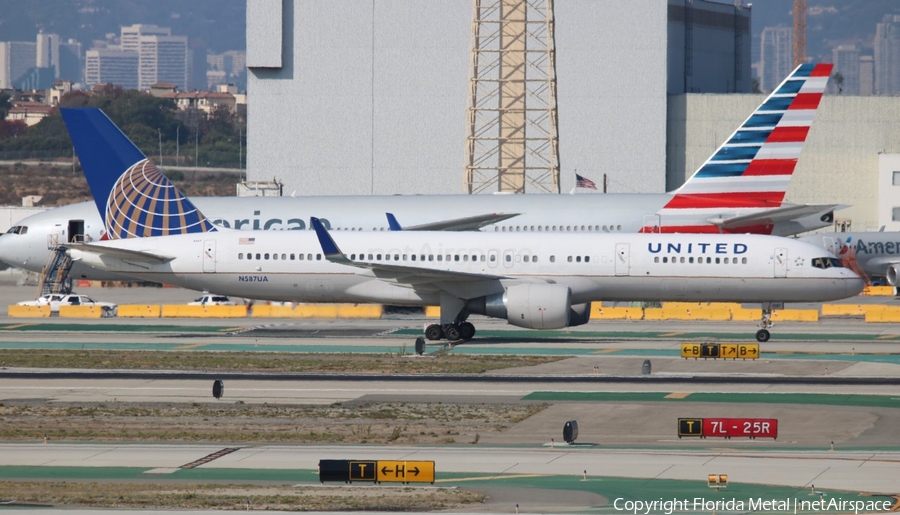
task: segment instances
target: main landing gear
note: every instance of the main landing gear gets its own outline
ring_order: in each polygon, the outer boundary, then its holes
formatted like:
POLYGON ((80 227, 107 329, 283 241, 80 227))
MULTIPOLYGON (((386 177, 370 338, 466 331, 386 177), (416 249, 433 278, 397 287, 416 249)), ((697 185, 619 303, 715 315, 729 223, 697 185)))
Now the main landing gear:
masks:
POLYGON ((762 312, 762 319, 759 325, 762 328, 756 332, 756 340, 761 343, 767 342, 770 338, 771 335, 768 329, 774 326, 774 324, 771 320, 772 310, 771 304, 763 307, 762 312))
POLYGON ((436 340, 446 339, 452 341, 465 340, 469 340, 475 335, 476 330, 473 324, 463 321, 464 322, 439 325, 441 324, 430 324, 425 330, 425 337, 429 340, 435 341, 436 340))

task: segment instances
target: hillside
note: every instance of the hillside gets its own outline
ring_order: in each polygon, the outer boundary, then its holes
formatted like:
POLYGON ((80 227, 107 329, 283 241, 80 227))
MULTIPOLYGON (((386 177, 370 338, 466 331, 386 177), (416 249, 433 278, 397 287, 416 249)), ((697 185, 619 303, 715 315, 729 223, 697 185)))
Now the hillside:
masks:
POLYGON ((21 0, 0 0, 0 41, 34 41, 39 28, 49 33, 56 33, 65 39, 73 38, 81 42, 86 50, 90 48, 92 40, 103 40, 108 33, 119 34, 121 26, 139 23, 170 27, 175 35, 185 35, 202 43, 210 50, 217 53, 229 50, 243 50, 245 46, 245 0, 185 1, 177 0, 21 0))
MULTIPOLYGON (((816 60, 831 60, 831 48, 841 44, 856 44, 863 48, 868 49, 872 48, 876 25, 887 14, 900 14, 900 3, 895 0, 807 0, 807 55, 816 60)), ((765 27, 781 25, 791 26, 793 22, 792 13, 792 2, 788 0, 753 0, 751 27, 754 35, 758 36, 765 27)))
MULTIPOLYGON (((20 206, 22 197, 30 195, 41 195, 45 198, 37 205, 49 207, 59 206, 92 199, 90 191, 80 168, 61 167, 47 165, 17 163, 13 165, 0 165, 0 174, 4 179, 0 184, 0 205, 9 206, 20 206)), ((188 196, 235 196, 235 183, 240 181, 241 176, 236 169, 235 173, 182 172, 180 176, 175 173, 173 182, 188 196)))

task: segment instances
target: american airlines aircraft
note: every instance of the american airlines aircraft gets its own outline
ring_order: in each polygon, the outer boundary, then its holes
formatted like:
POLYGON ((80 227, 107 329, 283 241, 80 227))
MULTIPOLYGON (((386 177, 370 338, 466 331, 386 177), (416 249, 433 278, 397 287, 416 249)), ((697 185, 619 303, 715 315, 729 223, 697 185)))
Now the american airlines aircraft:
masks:
MULTIPOLYGON (((790 235, 829 225, 834 205, 807 206, 786 204, 782 201, 832 68, 830 64, 804 64, 797 68, 682 186, 673 192, 657 194, 564 195, 460 195, 240 198, 195 198, 191 200, 217 226, 246 230, 308 230, 307 219, 317 215, 328 229, 342 231, 388 230, 383 213, 390 211, 406 224, 405 230, 431 230, 509 232, 548 232, 629 233, 633 232, 692 233, 755 233, 790 235)), ((104 226, 91 203, 86 202, 51 210, 26 218, 0 238, 0 260, 28 270, 40 271, 55 243, 103 238, 104 226)), ((96 112, 89 127, 63 114, 84 169, 109 155, 141 153, 102 113, 96 112)), ((97 279, 117 279, 121 278, 76 264, 69 277, 97 279)))
MULTIPOLYGON (((310 219, 315 231, 240 231, 215 227, 143 154, 135 152, 115 154, 84 168, 105 228, 103 241, 65 244, 70 259, 94 268, 131 277, 248 298, 300 302, 369 302, 412 306, 441 305, 441 322, 425 329, 429 339, 470 339, 476 329, 467 319, 471 313, 506 319, 510 324, 531 329, 555 329, 588 323, 592 301, 619 300, 770 302, 804 302, 834 300, 859 294, 864 282, 823 249, 804 242, 766 235, 697 234, 511 233, 470 233, 431 231, 343 232, 335 240, 318 218, 310 219)), ((89 132, 99 118, 96 110, 63 110, 67 122, 89 132)), ((766 341, 770 337, 766 320, 756 339, 766 341)))
POLYGON ((900 273, 900 233, 894 232, 845 232, 840 233, 820 233, 802 237, 800 240, 819 246, 839 257, 848 257, 856 261, 864 272, 871 276, 885 277, 889 284, 893 286, 899 286, 898 273, 900 273))

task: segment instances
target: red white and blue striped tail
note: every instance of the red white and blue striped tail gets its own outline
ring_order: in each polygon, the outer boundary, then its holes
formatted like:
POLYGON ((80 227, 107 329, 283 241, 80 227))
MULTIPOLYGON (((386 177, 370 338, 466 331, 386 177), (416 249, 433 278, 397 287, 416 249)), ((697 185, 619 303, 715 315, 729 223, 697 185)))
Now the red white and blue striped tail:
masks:
POLYGON ((724 210, 746 214, 781 206, 792 175, 833 68, 832 64, 807 63, 798 66, 752 114, 681 187, 672 192, 672 199, 658 212, 666 232, 701 232, 698 221, 720 217, 724 210), (683 219, 683 226, 677 219, 683 219))

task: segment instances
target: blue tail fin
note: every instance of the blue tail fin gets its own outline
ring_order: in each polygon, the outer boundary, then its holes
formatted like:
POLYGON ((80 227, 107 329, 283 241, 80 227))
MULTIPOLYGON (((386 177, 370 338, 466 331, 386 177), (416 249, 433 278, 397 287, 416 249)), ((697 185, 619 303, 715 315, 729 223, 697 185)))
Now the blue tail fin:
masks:
POLYGON ((118 128, 103 112, 95 108, 60 108, 61 113, 98 209, 103 219, 107 238, 112 239, 209 232, 217 230, 197 209, 118 128))

